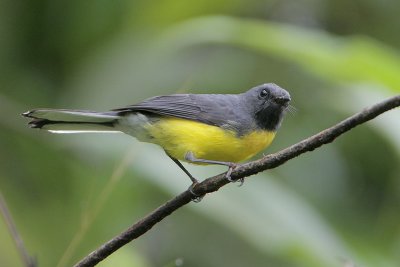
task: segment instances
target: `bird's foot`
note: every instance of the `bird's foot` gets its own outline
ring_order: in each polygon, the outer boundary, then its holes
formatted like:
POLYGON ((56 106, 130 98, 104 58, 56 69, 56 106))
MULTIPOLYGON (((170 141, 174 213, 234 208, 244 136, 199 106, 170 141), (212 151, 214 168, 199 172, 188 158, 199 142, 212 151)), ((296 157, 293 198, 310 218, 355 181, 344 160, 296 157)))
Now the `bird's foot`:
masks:
POLYGON ((233 182, 239 182, 239 187, 243 185, 244 181, 244 178, 240 178, 236 180, 233 180, 231 176, 232 173, 234 169, 238 167, 239 165, 240 164, 232 163, 229 166, 229 168, 225 176, 228 181, 233 182))
POLYGON ((194 192, 194 190, 195 186, 199 183, 197 182, 198 181, 194 182, 189 186, 188 190, 192 195, 192 201, 196 203, 199 203, 204 197, 204 195, 199 195, 194 192))

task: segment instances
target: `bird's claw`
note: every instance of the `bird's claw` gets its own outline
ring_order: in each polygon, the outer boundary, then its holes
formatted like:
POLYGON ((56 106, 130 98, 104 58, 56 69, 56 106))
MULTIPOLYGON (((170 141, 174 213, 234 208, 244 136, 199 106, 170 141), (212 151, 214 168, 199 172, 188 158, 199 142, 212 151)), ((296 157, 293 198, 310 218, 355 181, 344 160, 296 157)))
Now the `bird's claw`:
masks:
POLYGON ((239 187, 241 187, 244 183, 244 178, 238 178, 240 179, 236 180, 238 182, 239 182, 238 188, 239 187))
POLYGON ((228 181, 231 182, 240 182, 239 187, 243 185, 244 181, 244 178, 240 178, 236 180, 233 180, 231 176, 232 172, 238 165, 237 164, 234 164, 230 165, 228 170, 225 176, 228 181))
POLYGON ((198 183, 199 182, 194 182, 189 186, 188 190, 192 195, 193 196, 192 199, 193 202, 198 203, 204 198, 204 195, 200 195, 196 194, 193 190, 194 188, 198 183))

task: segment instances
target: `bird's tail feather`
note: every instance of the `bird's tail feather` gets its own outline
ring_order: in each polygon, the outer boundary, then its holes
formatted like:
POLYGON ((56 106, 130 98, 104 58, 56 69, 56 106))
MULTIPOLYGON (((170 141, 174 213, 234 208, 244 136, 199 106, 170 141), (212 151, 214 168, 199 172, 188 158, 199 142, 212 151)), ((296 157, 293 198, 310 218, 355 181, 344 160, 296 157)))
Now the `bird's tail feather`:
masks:
POLYGON ((119 132, 114 127, 115 122, 121 117, 115 112, 98 112, 83 110, 50 109, 37 109, 35 110, 29 111, 22 114, 24 116, 32 119, 29 123, 30 127, 42 129, 56 133, 71 133, 94 132, 119 132))

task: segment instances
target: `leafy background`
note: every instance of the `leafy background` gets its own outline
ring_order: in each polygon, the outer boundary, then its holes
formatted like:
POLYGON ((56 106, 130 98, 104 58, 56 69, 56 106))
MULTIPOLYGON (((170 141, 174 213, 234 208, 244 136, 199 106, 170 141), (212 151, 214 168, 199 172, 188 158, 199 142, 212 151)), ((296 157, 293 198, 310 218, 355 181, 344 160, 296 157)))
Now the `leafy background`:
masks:
MULTIPOLYGON (((99 245, 121 231, 165 201, 189 186, 188 179, 158 148, 119 134, 77 135, 54 135, 29 129, 20 113, 36 107, 48 107, 105 110, 134 103, 150 96, 180 92, 203 93, 237 93, 264 82, 274 82, 289 90, 298 112, 292 116, 288 115, 274 143, 266 152, 274 152, 332 125, 347 116, 400 91, 400 2, 396 0, 375 1, 255 0, 228 0, 180 1, 176 0, 138 1, 118 0, 112 1, 0 0, 0 187, 29 252, 35 256, 40 266, 70 266, 99 245)), ((306 266, 400 266, 400 137, 399 109, 383 115, 374 121, 355 129, 332 144, 293 160, 278 168, 248 179, 242 188, 231 185, 207 197, 199 204, 190 204, 160 223, 146 235, 114 254, 98 266, 276 266, 283 267, 306 266)), ((23 266, 2 219, 0 223, 0 266, 23 266)), ((188 167, 198 177, 208 177, 226 169, 217 167, 188 167)))

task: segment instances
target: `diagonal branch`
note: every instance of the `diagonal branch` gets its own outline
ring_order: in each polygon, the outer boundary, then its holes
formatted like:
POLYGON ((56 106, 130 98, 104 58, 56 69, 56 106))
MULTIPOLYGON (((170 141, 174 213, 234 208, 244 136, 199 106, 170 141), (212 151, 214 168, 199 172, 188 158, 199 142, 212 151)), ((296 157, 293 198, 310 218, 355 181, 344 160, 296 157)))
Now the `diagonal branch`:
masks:
MULTIPOLYGON (((277 167, 283 164, 287 161, 300 155, 306 152, 311 151, 325 144, 333 142, 339 136, 357 126, 375 118, 379 115, 396 107, 400 106, 400 94, 381 102, 366 109, 317 134, 274 154, 267 155, 261 159, 244 164, 237 168, 232 172, 231 177, 234 180, 245 178, 256 173, 277 167)), ((184 205, 188 204, 192 199, 192 194, 187 190, 162 205, 140 220, 123 232, 110 240, 81 260, 75 267, 81 267, 94 266, 114 252, 126 244, 139 237, 148 231, 156 224, 176 210, 184 205)), ((193 190, 196 195, 204 195, 216 191, 229 182, 223 173, 207 179, 195 186, 193 190)))
POLYGON ((33 257, 31 257, 25 247, 22 239, 20 235, 17 230, 16 226, 14 222, 7 206, 7 204, 1 192, 0 193, 0 212, 3 217, 7 227, 15 244, 21 258, 22 262, 23 262, 25 267, 35 267, 37 266, 36 261, 33 257))

